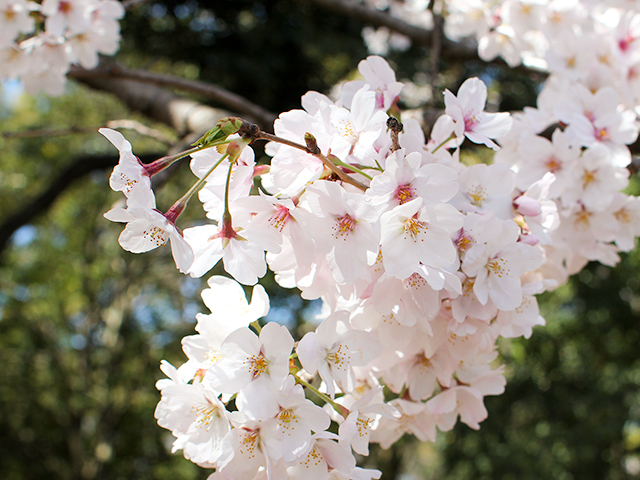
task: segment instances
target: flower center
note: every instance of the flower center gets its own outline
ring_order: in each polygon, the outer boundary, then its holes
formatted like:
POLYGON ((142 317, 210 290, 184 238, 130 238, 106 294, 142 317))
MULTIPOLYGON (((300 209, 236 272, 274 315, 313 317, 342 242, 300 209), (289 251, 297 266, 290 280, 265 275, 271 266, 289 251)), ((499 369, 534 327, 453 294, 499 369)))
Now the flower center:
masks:
POLYGON ((246 455, 249 457, 253 457, 257 445, 259 432, 258 431, 248 430, 245 429, 245 433, 244 437, 240 442, 239 453, 242 455, 246 455))
POLYGON ((120 176, 123 183, 125 184, 124 193, 128 195, 132 190, 138 182, 137 180, 133 179, 132 179, 123 173, 121 173, 120 176))
POLYGON ((583 175, 583 188, 585 188, 591 183, 595 181, 596 177, 595 171, 586 171, 583 175))
POLYGON ((462 230, 459 237, 454 242, 461 255, 465 253, 468 249, 472 247, 475 242, 474 238, 472 237, 466 231, 462 230))
POLYGON ((479 123, 476 117, 476 115, 472 112, 468 112, 464 117, 465 132, 470 131, 472 131, 474 126, 479 123))
POLYGON ((350 357, 348 350, 344 348, 343 344, 340 344, 327 351, 325 359, 328 363, 332 364, 332 367, 341 370, 346 370, 348 366, 348 361, 350 357))
MULTIPOLYGON (((418 220, 414 218, 410 218, 404 222, 405 234, 405 240, 409 234, 416 243, 419 235, 427 231, 428 227, 425 223, 418 220)), ((422 238, 421 241, 425 241, 422 238)))
POLYGON ((615 218, 621 223, 627 223, 627 224, 631 222, 631 217, 628 210, 624 208, 623 208, 618 211, 614 213, 615 218))
POLYGON ((503 275, 509 275, 510 271, 506 266, 506 261, 501 258, 495 258, 488 262, 487 267, 492 274, 499 276, 501 279, 503 275))
POLYGON ((427 285, 426 281, 422 276, 417 273, 414 273, 404 281, 406 287, 416 289, 416 290, 427 285))
POLYGON ((262 353, 250 356, 244 363, 248 365, 249 371, 254 379, 258 377, 267 371, 269 362, 262 353))
POLYGON ((552 156, 545 163, 546 168, 549 172, 554 173, 560 170, 561 170, 561 164, 556 158, 552 156))
POLYGON ((290 430, 294 429, 297 423, 299 422, 296 416, 292 411, 287 409, 283 409, 277 416, 278 422, 282 428, 286 430, 290 430))
POLYGON ((281 205, 277 207, 276 212, 272 214, 269 220, 269 224, 275 228, 282 233, 284 227, 289 219, 292 218, 287 208, 281 205))
POLYGON ((595 129, 595 134, 596 140, 601 141, 606 141, 610 139, 610 136, 607 129, 606 128, 603 128, 599 129, 595 129))
POLYGON ((211 425, 212 420, 220 416, 218 407, 210 404, 203 406, 193 406, 190 412, 195 414, 195 424, 196 428, 200 428, 204 429, 208 431, 211 425))
POLYGON ((168 233, 164 230, 156 226, 152 226, 143 232, 143 237, 151 242, 157 246, 161 246, 165 245, 168 239, 168 233))
POLYGON ((336 223, 332 226, 333 232, 333 236, 337 239, 341 236, 345 242, 350 233, 354 230, 357 222, 348 213, 343 216, 338 218, 336 223))
POLYGON ((467 193, 471 199, 472 204, 478 207, 482 207, 484 202, 487 198, 487 194, 486 190, 482 187, 478 185, 474 185, 468 189, 467 193))
POLYGON ((352 122, 346 120, 339 123, 338 128, 339 132, 350 144, 354 145, 358 140, 359 136, 352 122))
POLYGON ((415 193, 413 189, 410 184, 406 184, 398 187, 395 194, 395 197, 399 205, 405 204, 415 198, 415 193))
POLYGON ((373 419, 368 417, 363 417, 359 415, 356 421, 356 423, 359 435, 361 437, 365 436, 370 427, 373 422, 373 419))

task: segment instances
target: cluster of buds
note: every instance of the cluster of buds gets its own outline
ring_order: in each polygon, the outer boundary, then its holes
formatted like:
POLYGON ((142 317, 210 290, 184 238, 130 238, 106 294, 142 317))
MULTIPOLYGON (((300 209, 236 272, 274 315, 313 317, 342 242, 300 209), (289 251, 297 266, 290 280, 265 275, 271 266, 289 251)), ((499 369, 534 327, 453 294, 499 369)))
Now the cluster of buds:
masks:
POLYGON ((268 299, 262 287, 256 285, 249 305, 238 282, 213 276, 202 296, 212 313, 198 316, 197 333, 182 340, 188 361, 178 368, 162 363, 168 378, 157 383, 163 395, 155 413, 159 424, 175 434, 174 448, 201 466, 215 469, 211 480, 298 479, 304 474, 314 479, 378 479, 380 472, 358 468, 353 454, 368 455, 370 441, 388 448, 406 432, 428 442, 460 421, 477 430, 487 415, 483 397, 502 393, 506 382, 497 361, 496 339, 530 336, 535 325, 543 325, 535 295, 556 287, 591 258, 614 264, 617 250, 629 250, 640 231, 638 200, 620 195, 629 178, 618 152, 637 136, 637 127, 624 115, 595 109, 587 122, 606 132, 588 145, 576 141, 583 122, 578 115, 561 117, 563 128, 549 140, 521 135, 523 120, 504 113, 484 112, 488 89, 477 77, 465 81, 456 94, 444 91, 445 113, 436 121, 427 140, 417 120, 402 121, 396 104, 402 85, 381 57, 370 57, 359 65, 365 81, 345 83, 337 103, 314 91, 302 97, 303 109, 282 113, 274 124, 274 136, 239 118, 225 118, 187 152, 143 166, 131 152, 131 145, 115 131, 102 131, 120 151, 121 161, 111 178, 111 186, 127 195, 127 208, 114 208, 105 217, 128 223, 119 240, 127 251, 144 252, 169 241, 179 270, 200 278, 222 260, 226 272, 244 285, 255 285, 269 267, 282 287, 298 287, 304 299, 322 299, 324 307, 317 328, 296 341, 284 326, 271 322, 261 327, 258 320, 268 312, 268 299), (197 183, 164 215, 158 211, 147 178, 167 164, 189 155, 197 183), (196 191, 211 223, 179 230, 176 218, 196 191), (467 165, 460 161, 460 149, 472 143, 497 151, 499 163, 467 165), (257 165, 250 144, 267 139, 266 153, 273 157, 269 166, 257 165), (251 195, 257 176, 262 190, 251 195), (537 160, 528 164, 517 151, 537 160), (498 147, 503 137, 508 148, 498 147))
POLYGON ((66 75, 71 64, 78 64, 84 68, 91 69, 98 65, 98 54, 114 55, 119 48, 120 34, 120 25, 118 20, 124 16, 124 9, 121 3, 115 0, 43 0, 41 4, 26 0, 1 0, 0 5, 0 78, 17 78, 24 81, 26 91, 33 94, 41 90, 50 95, 59 95, 63 93, 66 75))

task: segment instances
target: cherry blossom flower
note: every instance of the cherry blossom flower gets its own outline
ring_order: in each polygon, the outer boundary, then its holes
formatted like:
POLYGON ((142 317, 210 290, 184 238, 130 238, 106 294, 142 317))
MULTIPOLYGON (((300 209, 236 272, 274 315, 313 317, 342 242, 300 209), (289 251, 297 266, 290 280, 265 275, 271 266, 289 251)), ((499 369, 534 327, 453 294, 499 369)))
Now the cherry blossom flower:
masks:
POLYGON ((106 128, 102 128, 98 131, 103 135, 119 150, 120 156, 119 164, 114 169, 110 177, 109 181, 111 188, 115 191, 122 191, 127 198, 127 205, 130 206, 146 208, 155 208, 155 197, 151 188, 150 178, 144 166, 132 152, 131 144, 118 132, 114 130, 106 128))
POLYGON ((344 392, 351 392, 355 386, 355 374, 352 367, 365 365, 374 359, 380 352, 380 345, 374 336, 368 332, 351 329, 349 325, 347 312, 341 311, 332 314, 319 325, 315 332, 309 332, 299 342, 296 350, 301 363, 305 370, 311 374, 318 372, 326 384, 330 396, 335 396, 335 384, 344 392))
POLYGON ((371 390, 361 398, 351 404, 344 405, 349 408, 349 414, 340 425, 339 429, 340 443, 350 444, 355 452, 362 455, 369 455, 369 450, 368 446, 370 430, 375 429, 380 418, 384 416, 395 418, 400 417, 400 413, 391 405, 381 402, 378 397, 382 389, 381 386, 371 390))
POLYGON ((173 444, 173 452, 183 448, 185 457, 196 463, 214 463, 222 453, 221 442, 231 428, 226 415, 227 411, 224 405, 217 397, 217 393, 200 384, 173 384, 162 389, 162 398, 155 409, 155 416, 160 426, 171 430, 176 439, 173 444))
POLYGON ((126 209, 116 207, 103 215, 110 221, 128 223, 119 237, 119 242, 122 248, 133 253, 143 253, 165 245, 170 241, 172 254, 177 267, 183 274, 191 267, 194 257, 193 251, 173 222, 160 212, 152 208, 130 207, 126 209))
POLYGON ((283 434, 282 446, 283 458, 287 462, 292 461, 305 453, 310 448, 312 441, 312 432, 323 432, 329 427, 331 420, 328 413, 322 408, 305 398, 303 387, 295 384, 293 376, 287 376, 276 398, 280 408, 276 416, 276 420, 283 434))
POLYGON ((487 90, 485 84, 477 78, 472 78, 465 81, 460 88, 456 97, 448 89, 444 92, 446 112, 453 120, 455 124, 455 133, 458 138, 465 136, 474 143, 484 144, 495 150, 499 149, 498 145, 490 139, 502 137, 511 129, 512 121, 508 113, 487 113, 483 111, 487 97, 487 90))
POLYGON ((346 161, 348 155, 352 155, 357 163, 375 166, 373 159, 377 153, 373 147, 374 143, 380 135, 386 123, 387 115, 382 110, 376 110, 376 95, 365 86, 355 93, 350 111, 336 106, 331 106, 331 123, 336 134, 332 136, 331 148, 334 155, 346 161))
POLYGON ((274 391, 280 389, 289 372, 288 358, 293 346, 293 339, 286 327, 270 322, 262 328, 259 337, 247 328, 238 329, 232 332, 221 345, 221 351, 224 357, 210 367, 211 379, 211 387, 223 393, 238 394, 237 401, 242 403, 243 410, 256 419, 264 419, 274 416, 279 410, 274 391))
POLYGON ((403 280, 414 273, 418 272, 420 263, 435 268, 445 268, 451 266, 456 259, 456 250, 450 237, 455 232, 462 226, 462 217, 456 209, 448 204, 428 204, 422 207, 422 200, 418 198, 405 204, 399 205, 392 210, 383 214, 381 218, 381 247, 384 265, 387 274, 403 280))
POLYGON ((366 202, 364 197, 359 194, 348 193, 338 184, 331 182, 323 182, 308 188, 304 198, 311 209, 312 215, 304 215, 305 227, 313 236, 316 246, 330 257, 335 264, 334 275, 337 281, 353 283, 362 276, 368 263, 368 258, 377 253, 379 243, 376 223, 378 216, 374 208, 366 202))

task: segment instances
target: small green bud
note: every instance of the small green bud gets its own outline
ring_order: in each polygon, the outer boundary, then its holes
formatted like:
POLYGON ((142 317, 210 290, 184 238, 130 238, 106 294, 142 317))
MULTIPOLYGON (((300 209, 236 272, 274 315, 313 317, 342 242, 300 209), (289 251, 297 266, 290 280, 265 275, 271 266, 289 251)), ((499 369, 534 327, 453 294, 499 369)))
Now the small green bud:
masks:
POLYGON ((215 124, 217 125, 208 131, 199 139, 191 145, 196 146, 207 147, 224 142, 229 136, 238 132, 242 126, 244 122, 240 117, 224 117, 215 124))

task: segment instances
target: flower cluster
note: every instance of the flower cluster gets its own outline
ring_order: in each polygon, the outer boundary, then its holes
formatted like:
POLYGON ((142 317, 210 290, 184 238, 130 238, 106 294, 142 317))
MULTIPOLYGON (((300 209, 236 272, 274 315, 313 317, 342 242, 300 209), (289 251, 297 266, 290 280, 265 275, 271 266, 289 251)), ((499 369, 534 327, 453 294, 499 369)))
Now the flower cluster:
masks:
POLYGON ((143 166, 131 152, 131 145, 114 130, 101 131, 120 151, 121 161, 111 177, 111 187, 126 194, 127 206, 109 211, 106 218, 127 223, 119 242, 127 251, 144 252, 170 241, 177 268, 197 278, 219 263, 240 283, 253 286, 269 267, 282 287, 298 287, 306 299, 322 299, 324 308, 319 325, 296 342, 285 327, 271 322, 261 328, 257 320, 266 314, 269 302, 261 286, 256 286, 249 305, 236 281, 212 276, 202 298, 213 313, 198 316, 197 334, 182 340, 188 361, 177 369, 164 362, 162 369, 170 377, 157 383, 163 395, 155 413, 159 424, 175 434, 174 448, 199 465, 216 469, 211 480, 276 478, 359 479, 379 478, 379 472, 357 468, 354 453, 367 455, 370 441, 387 448, 407 432, 428 442, 460 421, 477 430, 487 415, 483 397, 502 393, 506 382, 497 361, 496 339, 531 335, 533 326, 543 325, 535 295, 554 288, 592 259, 615 264, 617 251, 630 249, 640 231, 638 200, 621 194, 627 183, 628 145, 638 134, 634 116, 608 103, 615 90, 547 94, 548 105, 512 118, 509 114, 484 112, 488 89, 477 77, 465 81, 456 94, 444 91, 445 110, 426 140, 418 121, 389 118, 403 85, 381 57, 370 57, 358 67, 365 81, 345 84, 338 102, 312 91, 302 98, 303 109, 282 113, 275 123, 273 136, 238 118, 225 118, 187 152, 143 166), (148 177, 188 152, 197 182, 165 215, 157 211, 148 177), (210 224, 179 230, 175 223, 185 204, 197 190, 210 224), (460 150, 470 142, 496 151, 497 163, 466 165, 460 161, 460 150), (272 140, 265 146, 271 165, 256 165, 250 142, 272 140), (554 121, 563 122, 550 141, 536 134, 554 121), (304 387, 324 403, 324 410, 306 398, 304 387), (260 177, 261 191, 251 195, 255 177, 260 177), (337 435, 327 430, 337 423, 337 435))
POLYGON ((66 74, 71 64, 78 64, 87 69, 95 68, 98 64, 98 54, 112 55, 119 49, 120 31, 119 19, 125 14, 121 3, 115 0, 43 0, 41 4, 26 0, 0 0, 0 78, 19 78, 24 81, 27 92, 34 94, 41 90, 50 95, 59 95, 63 92, 66 74))

